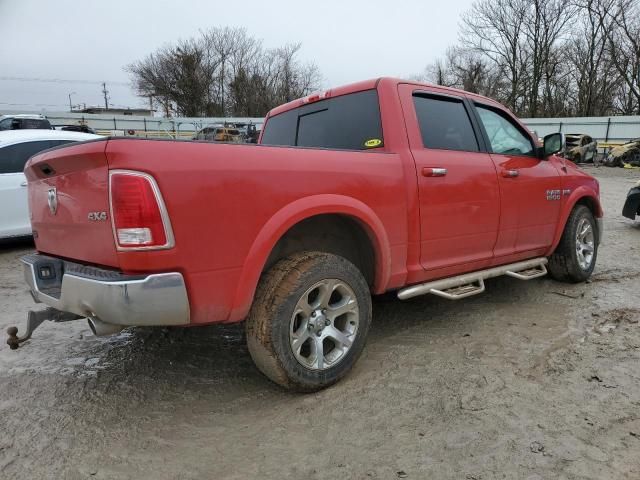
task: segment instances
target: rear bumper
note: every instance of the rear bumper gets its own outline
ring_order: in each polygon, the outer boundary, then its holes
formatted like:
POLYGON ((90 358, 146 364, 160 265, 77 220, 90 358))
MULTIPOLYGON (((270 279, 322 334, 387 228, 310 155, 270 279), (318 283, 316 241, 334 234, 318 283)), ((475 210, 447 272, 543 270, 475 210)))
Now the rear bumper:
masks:
POLYGON ((29 285, 34 300, 64 312, 69 312, 85 317, 96 318, 108 324, 127 326, 154 326, 185 325, 190 322, 190 310, 186 287, 183 276, 176 272, 145 275, 125 275, 118 272, 86 266, 43 255, 36 254, 23 257, 25 282, 29 285))

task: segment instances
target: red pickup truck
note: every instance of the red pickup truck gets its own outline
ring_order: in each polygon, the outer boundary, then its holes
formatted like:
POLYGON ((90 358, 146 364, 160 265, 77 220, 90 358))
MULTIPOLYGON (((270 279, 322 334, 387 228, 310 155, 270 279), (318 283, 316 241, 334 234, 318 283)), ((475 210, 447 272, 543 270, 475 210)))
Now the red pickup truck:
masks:
MULTIPOLYGON (((603 225, 598 181, 555 154, 562 149, 562 134, 547 135, 542 145, 507 109, 490 99, 453 89, 382 77, 338 88, 282 105, 269 113, 258 145, 110 138, 50 150, 31 158, 26 167, 33 232, 38 253, 23 258, 26 279, 35 300, 49 307, 29 314, 27 337, 42 320, 63 321, 87 317, 95 334, 114 333, 128 326, 193 326, 246 320, 247 346, 258 368, 274 381, 292 390, 311 391, 325 387, 344 377, 362 352, 371 322, 371 295, 395 290, 401 299, 429 293, 455 300, 482 292, 486 278, 504 274, 523 281, 549 273, 556 279, 574 282, 587 280, 594 268, 603 225)), ((12 330, 13 347, 20 341, 12 330)))

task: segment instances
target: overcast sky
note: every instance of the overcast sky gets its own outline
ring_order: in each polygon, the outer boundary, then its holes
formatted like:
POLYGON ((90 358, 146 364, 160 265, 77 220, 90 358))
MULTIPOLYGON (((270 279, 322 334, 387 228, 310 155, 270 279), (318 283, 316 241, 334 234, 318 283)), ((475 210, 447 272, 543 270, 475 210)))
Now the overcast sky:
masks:
POLYGON ((146 103, 133 94, 124 66, 149 54, 164 44, 191 37, 213 26, 244 26, 250 35, 263 40, 264 47, 274 47, 302 41, 301 60, 316 62, 324 78, 323 88, 384 75, 407 77, 421 72, 427 64, 443 54, 448 46, 456 42, 460 14, 471 6, 472 0, 442 0, 435 2, 422 0, 327 0, 313 3, 293 0, 250 0, 218 1, 112 0, 101 2, 82 0, 0 0, 0 110, 68 110, 70 92, 73 104, 103 105, 100 82, 106 81, 111 103, 116 106, 140 106, 146 103), (25 80, 27 79, 64 80, 56 82, 25 80))

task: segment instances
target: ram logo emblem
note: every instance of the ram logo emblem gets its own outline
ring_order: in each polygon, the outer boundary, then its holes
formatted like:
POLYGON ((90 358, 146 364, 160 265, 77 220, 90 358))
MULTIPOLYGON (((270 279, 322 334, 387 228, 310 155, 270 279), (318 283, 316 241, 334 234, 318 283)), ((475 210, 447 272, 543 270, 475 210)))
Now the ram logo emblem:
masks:
POLYGON ((47 200, 49 208, 50 211, 52 215, 55 215, 57 211, 58 203, 57 195, 57 191, 55 187, 48 189, 47 196, 47 200))
POLYGON ((103 212, 89 212, 88 217, 89 221, 106 221, 108 217, 106 212, 102 211, 103 212))

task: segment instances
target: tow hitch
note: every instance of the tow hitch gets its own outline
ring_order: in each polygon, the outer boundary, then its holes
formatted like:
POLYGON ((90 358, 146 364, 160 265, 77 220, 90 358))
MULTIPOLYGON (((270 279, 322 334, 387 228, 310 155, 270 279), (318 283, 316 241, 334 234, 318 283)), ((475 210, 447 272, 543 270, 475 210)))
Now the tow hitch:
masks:
POLYGON ((35 329, 39 327, 45 320, 56 322, 63 322, 75 320, 83 318, 83 317, 72 313, 60 311, 50 307, 43 310, 31 311, 28 312, 26 329, 25 335, 18 337, 18 328, 14 326, 7 328, 8 338, 6 342, 12 350, 18 349, 19 345, 25 341, 30 339, 35 329))

